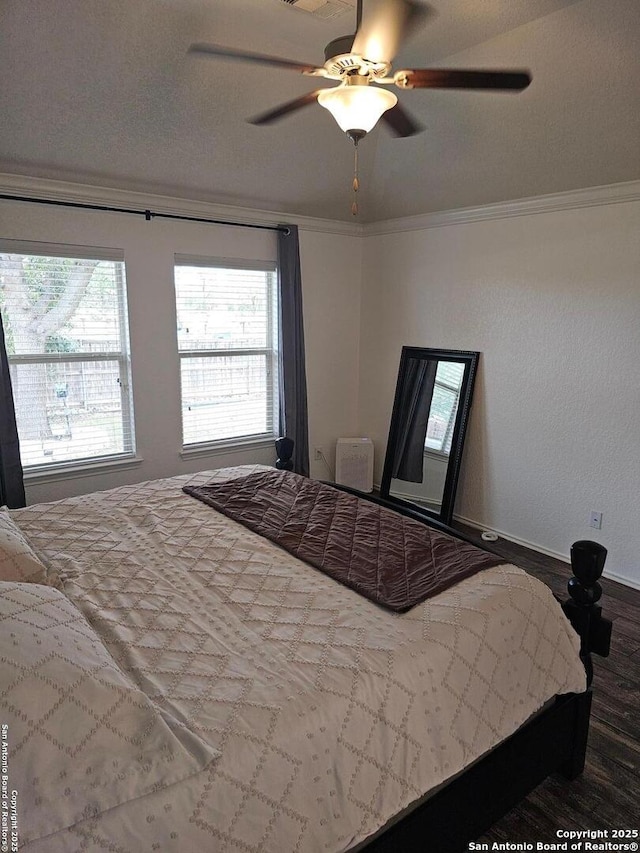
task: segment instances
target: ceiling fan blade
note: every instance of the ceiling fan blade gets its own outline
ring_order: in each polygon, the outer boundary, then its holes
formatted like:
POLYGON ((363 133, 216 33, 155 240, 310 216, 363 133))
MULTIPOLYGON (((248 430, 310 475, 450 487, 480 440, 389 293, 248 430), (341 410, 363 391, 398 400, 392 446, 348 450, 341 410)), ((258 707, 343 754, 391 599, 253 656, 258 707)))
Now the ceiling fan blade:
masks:
POLYGON ((307 73, 319 71, 317 66, 273 56, 207 43, 194 43, 189 48, 189 53, 216 58, 254 63, 307 73))
POLYGON ((421 132, 425 128, 413 118, 407 110, 398 103, 395 106, 383 113, 381 118, 388 126, 394 135, 400 137, 408 137, 421 132))
POLYGON ((317 101, 317 97, 320 90, 316 90, 308 93, 302 96, 256 116, 248 120, 250 124, 259 125, 270 124, 282 118, 290 113, 309 105, 315 101, 317 101))
POLYGON ((428 7, 413 0, 368 0, 362 22, 356 34, 352 49, 354 53, 374 62, 391 62, 403 41, 424 21, 429 12, 428 7))
POLYGON ((531 75, 525 71, 508 71, 434 69, 416 69, 396 72, 395 77, 396 81, 401 88, 445 88, 503 90, 523 91, 531 82, 531 75))

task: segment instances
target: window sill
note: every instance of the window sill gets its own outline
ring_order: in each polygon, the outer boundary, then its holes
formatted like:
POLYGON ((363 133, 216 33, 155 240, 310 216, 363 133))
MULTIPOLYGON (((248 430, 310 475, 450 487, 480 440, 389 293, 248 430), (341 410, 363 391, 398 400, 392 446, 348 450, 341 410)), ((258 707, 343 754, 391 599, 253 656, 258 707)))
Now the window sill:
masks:
POLYGON ((275 448, 274 443, 277 437, 273 437, 253 439, 223 441, 206 444, 196 444, 183 447, 180 453, 180 457, 184 459, 188 459, 207 456, 218 456, 233 453, 239 453, 251 449, 271 449, 275 456, 275 448))
POLYGON ((436 450, 431 448, 427 449, 425 448, 423 455, 426 457, 430 457, 435 459, 444 460, 448 460, 450 455, 449 453, 436 450))
POLYGON ((40 468, 24 472, 24 482, 29 485, 35 485, 84 477, 94 476, 98 474, 114 472, 136 467, 143 462, 142 457, 136 455, 101 461, 52 466, 50 469, 40 468))

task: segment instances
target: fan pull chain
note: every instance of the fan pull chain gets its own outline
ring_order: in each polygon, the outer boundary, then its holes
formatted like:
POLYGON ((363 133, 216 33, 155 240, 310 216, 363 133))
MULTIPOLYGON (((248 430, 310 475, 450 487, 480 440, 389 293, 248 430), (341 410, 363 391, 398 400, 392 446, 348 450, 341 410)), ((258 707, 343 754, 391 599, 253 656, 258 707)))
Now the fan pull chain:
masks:
POLYGON ((353 216, 357 216, 358 210, 357 194, 359 190, 358 165, 358 141, 354 140, 354 175, 352 187, 353 187, 354 199, 351 208, 351 212, 353 216))

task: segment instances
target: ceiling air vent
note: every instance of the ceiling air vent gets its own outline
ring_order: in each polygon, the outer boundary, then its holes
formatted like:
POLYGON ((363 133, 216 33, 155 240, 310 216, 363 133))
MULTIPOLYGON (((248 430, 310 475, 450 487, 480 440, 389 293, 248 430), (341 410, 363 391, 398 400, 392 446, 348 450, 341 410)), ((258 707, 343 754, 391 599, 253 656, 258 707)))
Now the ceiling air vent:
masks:
POLYGON ((348 13, 352 14, 356 6, 356 0, 281 0, 279 1, 296 9, 308 12, 318 18, 327 20, 336 18, 348 13))

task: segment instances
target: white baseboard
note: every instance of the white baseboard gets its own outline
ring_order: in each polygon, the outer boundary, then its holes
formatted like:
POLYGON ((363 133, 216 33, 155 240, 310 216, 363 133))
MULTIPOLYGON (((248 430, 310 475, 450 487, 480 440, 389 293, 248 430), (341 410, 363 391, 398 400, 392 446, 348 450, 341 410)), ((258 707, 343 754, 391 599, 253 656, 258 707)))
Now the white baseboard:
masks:
POLYGON ((611 571, 605 570, 603 573, 603 577, 611 580, 625 586, 635 589, 640 590, 640 582, 634 579, 631 579, 627 577, 611 571))
POLYGON ((427 498, 422 498, 414 494, 409 493, 405 493, 398 491, 394 491, 394 497, 398 498, 407 502, 412 503, 420 508, 429 510, 430 508, 432 512, 439 512, 440 510, 441 504, 436 501, 432 501, 427 498))
MULTIPOLYGON (((537 552, 557 559, 563 562, 570 564, 570 556, 553 550, 527 540, 512 535, 492 527, 489 528, 472 519, 456 514, 455 519, 476 529, 481 530, 489 529, 498 534, 499 537, 537 552)), ((631 588, 640 590, 640 582, 636 580, 605 569, 602 576, 611 580, 631 588)))
POLYGON ((524 539, 512 535, 494 527, 489 527, 474 520, 455 513, 454 518, 459 521, 472 527, 479 530, 489 530, 496 533, 499 537, 506 540, 559 560, 570 564, 570 558, 569 556, 524 539))

